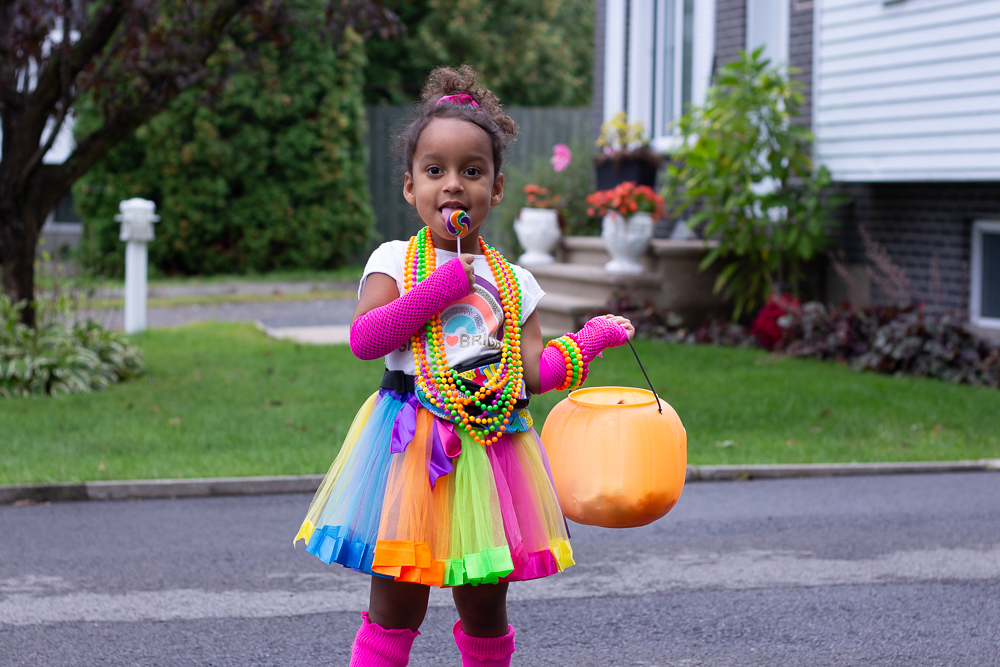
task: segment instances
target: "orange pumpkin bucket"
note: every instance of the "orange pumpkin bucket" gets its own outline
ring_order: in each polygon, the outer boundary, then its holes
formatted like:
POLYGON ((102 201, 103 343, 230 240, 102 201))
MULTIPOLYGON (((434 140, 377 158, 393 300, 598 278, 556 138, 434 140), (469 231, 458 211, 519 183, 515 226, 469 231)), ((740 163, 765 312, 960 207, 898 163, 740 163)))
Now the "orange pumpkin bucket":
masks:
POLYGON ((659 413, 657 397, 649 390, 627 387, 594 387, 576 390, 555 406, 546 418, 541 437, 547 451, 560 504, 566 517, 578 523, 613 528, 635 527, 649 524, 669 512, 680 497, 686 476, 686 431, 673 408, 661 400, 663 411, 659 413))

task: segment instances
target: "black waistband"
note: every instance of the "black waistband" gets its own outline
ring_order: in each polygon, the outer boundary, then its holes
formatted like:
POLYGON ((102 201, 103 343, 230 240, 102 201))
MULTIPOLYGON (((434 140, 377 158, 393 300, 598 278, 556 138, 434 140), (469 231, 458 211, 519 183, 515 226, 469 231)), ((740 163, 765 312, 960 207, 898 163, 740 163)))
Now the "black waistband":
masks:
MULTIPOLYGON (((415 393, 415 387, 414 376, 407 374, 403 371, 385 369, 380 387, 400 394, 415 393)), ((520 410, 528 406, 530 399, 520 399, 513 406, 513 410, 520 410)), ((474 406, 470 406, 468 410, 469 414, 473 415, 477 415, 482 412, 474 406)))
POLYGON ((414 393, 415 389, 414 376, 406 374, 404 371, 393 371, 386 369, 381 382, 381 388, 391 390, 399 394, 414 393))

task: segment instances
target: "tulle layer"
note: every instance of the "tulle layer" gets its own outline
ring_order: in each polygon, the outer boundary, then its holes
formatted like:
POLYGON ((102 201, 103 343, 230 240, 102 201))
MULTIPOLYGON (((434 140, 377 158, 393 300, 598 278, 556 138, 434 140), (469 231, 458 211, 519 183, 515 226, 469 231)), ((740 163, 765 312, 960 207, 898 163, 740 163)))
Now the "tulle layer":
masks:
POLYGON ((460 439, 460 452, 452 443, 443 448, 440 441, 445 426, 423 407, 416 407, 411 395, 403 396, 384 390, 370 396, 356 416, 340 452, 320 486, 296 538, 306 540, 306 550, 329 564, 336 563, 360 572, 433 586, 450 586, 541 578, 554 574, 574 564, 567 528, 556 496, 544 449, 534 430, 506 435, 490 446, 478 445, 459 428, 445 434, 446 438, 460 439), (442 456, 450 459, 451 471, 440 475, 442 456))

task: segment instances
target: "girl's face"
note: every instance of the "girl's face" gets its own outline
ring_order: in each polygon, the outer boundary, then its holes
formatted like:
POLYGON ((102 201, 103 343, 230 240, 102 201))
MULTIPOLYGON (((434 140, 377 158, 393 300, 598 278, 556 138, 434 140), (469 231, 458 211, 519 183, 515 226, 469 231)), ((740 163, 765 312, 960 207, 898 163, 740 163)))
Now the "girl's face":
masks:
POLYGON ((447 231, 442 212, 446 209, 464 209, 471 218, 469 233, 463 239, 463 252, 478 252, 478 235, 491 207, 498 205, 503 198, 503 174, 494 174, 492 144, 486 132, 471 122, 455 118, 436 118, 427 125, 419 136, 413 156, 412 171, 404 175, 404 196, 409 204, 414 205, 422 221, 430 228, 435 247, 450 250, 456 250, 456 241, 447 231))

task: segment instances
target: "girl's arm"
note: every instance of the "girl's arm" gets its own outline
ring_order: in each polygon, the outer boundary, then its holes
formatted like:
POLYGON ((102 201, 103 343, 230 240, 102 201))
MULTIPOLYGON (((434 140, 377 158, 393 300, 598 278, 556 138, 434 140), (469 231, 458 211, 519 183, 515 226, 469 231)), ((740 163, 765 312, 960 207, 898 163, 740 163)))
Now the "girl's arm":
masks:
POLYGON ((539 362, 543 352, 543 342, 537 310, 534 310, 530 315, 521 328, 521 350, 523 379, 528 390, 533 394, 540 393, 541 379, 539 362))
POLYGON ((350 343, 352 351, 358 358, 366 360, 377 359, 400 347, 416 333, 428 320, 447 306, 469 294, 475 279, 472 270, 473 255, 464 255, 446 262, 404 296, 399 296, 398 286, 393 278, 383 273, 371 273, 365 281, 350 330, 350 343))
MULTIPOLYGON (((587 365, 605 349, 622 345, 634 336, 635 331, 630 321, 622 316, 607 315, 589 320, 580 331, 573 335, 582 356, 583 373, 585 378, 587 365)), ((539 351, 538 374, 538 393, 544 393, 560 386, 566 379, 566 361, 561 350, 550 345, 539 351)), ((539 345, 541 339, 539 331, 539 345)))

